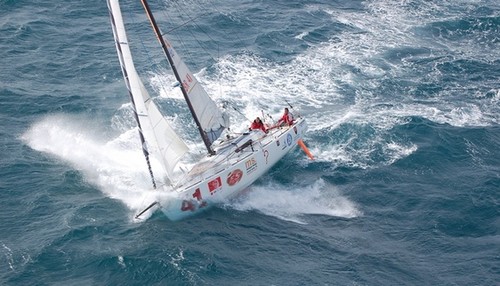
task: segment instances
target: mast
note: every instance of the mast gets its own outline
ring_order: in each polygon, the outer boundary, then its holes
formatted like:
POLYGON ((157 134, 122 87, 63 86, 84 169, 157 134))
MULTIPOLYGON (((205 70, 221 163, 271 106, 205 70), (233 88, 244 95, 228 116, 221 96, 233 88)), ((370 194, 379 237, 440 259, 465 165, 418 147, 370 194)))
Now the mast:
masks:
POLYGON ((118 0, 107 0, 108 4, 115 43, 120 64, 126 85, 128 90, 139 132, 143 152, 146 159, 154 187, 156 188, 155 178, 153 175, 150 158, 157 159, 165 171, 167 177, 172 184, 176 177, 174 169, 181 157, 190 149, 175 132, 166 119, 147 91, 135 68, 118 0))
POLYGON ((197 126, 199 132, 205 145, 207 150, 210 155, 214 155, 215 151, 211 147, 211 143, 206 133, 203 129, 193 107, 188 95, 188 92, 182 84, 182 80, 178 72, 171 55, 169 51, 168 52, 168 47, 163 38, 161 32, 151 11, 149 5, 146 0, 140 0, 143 6, 156 36, 159 41, 171 67, 176 79, 180 84, 181 91, 186 101, 190 111, 197 126))
POLYGON ((112 27, 115 39, 115 43, 117 50, 120 62, 121 68, 133 108, 134 117, 136 121, 138 128, 143 154, 145 157, 154 190, 157 188, 155 177, 152 168, 149 156, 150 155, 147 146, 140 120, 133 94, 129 75, 126 67, 123 53, 120 44, 121 41, 118 36, 117 27, 117 23, 115 19, 114 13, 118 13, 120 20, 120 25, 122 25, 121 12, 118 5, 115 11, 112 7, 112 3, 108 0, 108 6, 111 22, 112 27))

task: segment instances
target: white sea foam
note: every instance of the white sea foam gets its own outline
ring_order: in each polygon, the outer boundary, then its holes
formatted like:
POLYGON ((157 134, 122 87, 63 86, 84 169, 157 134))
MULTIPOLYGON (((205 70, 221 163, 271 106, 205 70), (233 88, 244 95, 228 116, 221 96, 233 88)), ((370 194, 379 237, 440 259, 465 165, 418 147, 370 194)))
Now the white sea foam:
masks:
POLYGON ((14 264, 13 253, 11 249, 2 242, 2 246, 4 250, 3 253, 4 251, 5 261, 6 259, 9 265, 10 270, 15 270, 14 264))
POLYGON ((126 265, 124 261, 124 257, 121 255, 120 254, 117 258, 118 259, 118 263, 124 270, 126 267, 126 265))
POLYGON ((272 182, 262 186, 255 186, 251 187, 251 191, 244 196, 233 202, 228 206, 241 211, 247 211, 256 210, 265 214, 286 220, 304 224, 307 223, 307 215, 321 215, 348 218, 358 217, 363 214, 356 205, 356 204, 340 193, 338 189, 319 178, 311 185, 304 187, 293 186, 291 187, 285 186, 272 182))
MULTIPOLYGON (((137 130, 133 129, 107 141, 98 136, 104 134, 95 121, 93 123, 90 119, 61 114, 46 117, 36 123, 22 135, 22 139, 33 149, 50 154, 68 163, 74 168, 80 171, 88 182, 98 187, 107 196, 120 200, 132 210, 136 212, 144 207, 148 203, 152 202, 156 193, 152 192, 151 182, 137 136, 137 130)), ((160 172, 158 162, 152 161, 154 170, 160 172)))

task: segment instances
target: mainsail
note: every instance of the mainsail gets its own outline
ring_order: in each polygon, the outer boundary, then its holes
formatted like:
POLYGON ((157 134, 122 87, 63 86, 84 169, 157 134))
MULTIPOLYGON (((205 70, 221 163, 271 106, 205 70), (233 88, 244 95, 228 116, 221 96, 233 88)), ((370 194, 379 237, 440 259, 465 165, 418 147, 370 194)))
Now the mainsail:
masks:
POLYGON ((166 172, 168 178, 174 182, 174 168, 182 156, 189 150, 187 146, 174 131, 151 98, 148 93, 136 71, 129 46, 118 0, 108 0, 108 4, 115 41, 116 46, 124 78, 128 88, 130 97, 139 129, 143 152, 145 156, 155 185, 155 182, 149 159, 149 154, 157 159, 162 165, 166 172))
POLYGON ((212 143, 221 135, 225 128, 229 128, 229 119, 227 114, 223 113, 209 96, 183 61, 178 55, 166 37, 162 34, 150 9, 147 1, 141 0, 156 35, 163 49, 176 78, 180 82, 180 87, 199 130, 201 136, 209 153, 214 153, 211 147, 212 143))

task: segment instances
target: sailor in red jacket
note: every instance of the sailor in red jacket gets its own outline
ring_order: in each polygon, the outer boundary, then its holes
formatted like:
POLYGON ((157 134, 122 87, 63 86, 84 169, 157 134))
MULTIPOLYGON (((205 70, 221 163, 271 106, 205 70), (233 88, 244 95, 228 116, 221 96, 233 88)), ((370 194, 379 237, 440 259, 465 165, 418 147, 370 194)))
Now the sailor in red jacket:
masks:
POLYGON ((252 123, 250 127, 250 130, 257 130, 259 129, 263 131, 264 132, 266 132, 266 129, 263 123, 258 116, 252 123))
POLYGON ((284 113, 283 115, 279 120, 277 124, 277 126, 280 126, 285 124, 289 126, 291 126, 293 123, 293 115, 289 112, 288 108, 286 108, 284 109, 284 113))

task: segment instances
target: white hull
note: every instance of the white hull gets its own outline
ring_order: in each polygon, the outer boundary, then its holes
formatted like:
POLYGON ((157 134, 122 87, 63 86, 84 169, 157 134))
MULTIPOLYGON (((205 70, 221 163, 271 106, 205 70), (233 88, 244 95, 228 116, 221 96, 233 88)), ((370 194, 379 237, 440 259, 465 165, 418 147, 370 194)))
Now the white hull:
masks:
MULTIPOLYGON (((291 126, 274 129, 267 134, 260 131, 253 131, 235 138, 229 139, 217 145, 216 141, 224 130, 229 130, 228 119, 204 90, 160 30, 146 1, 141 0, 146 13, 171 67, 208 152, 215 155, 208 156, 199 162, 180 183, 173 187, 163 187, 164 191, 177 192, 173 199, 159 199, 136 216, 137 217, 154 206, 160 206, 161 210, 172 220, 178 220, 202 211, 217 203, 238 195, 273 166, 290 150, 294 147, 304 134, 307 128, 304 119, 300 118, 291 126)), ((158 159, 165 171, 169 183, 173 181, 176 165, 189 149, 175 132, 154 102, 147 91, 135 68, 118 0, 108 0, 108 4, 116 48, 125 82, 128 90, 138 127, 142 148, 152 180, 153 187, 157 188, 149 157, 158 159)))
POLYGON ((188 179, 175 190, 179 193, 175 198, 159 202, 160 208, 169 219, 175 221, 188 217, 207 209, 213 205, 241 194, 247 187, 264 174, 292 149, 297 145, 297 141, 302 138, 307 128, 306 121, 300 117, 292 126, 273 129, 266 135, 259 131, 254 131, 233 140, 237 144, 226 143, 227 147, 221 146, 215 156, 208 157, 193 168, 188 179), (253 143, 238 152, 234 152, 251 139, 253 143))

